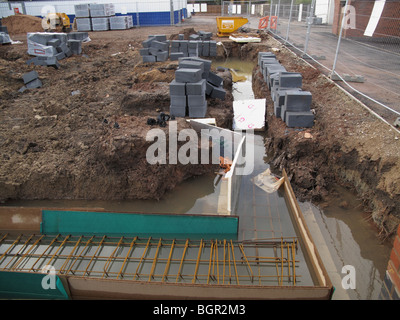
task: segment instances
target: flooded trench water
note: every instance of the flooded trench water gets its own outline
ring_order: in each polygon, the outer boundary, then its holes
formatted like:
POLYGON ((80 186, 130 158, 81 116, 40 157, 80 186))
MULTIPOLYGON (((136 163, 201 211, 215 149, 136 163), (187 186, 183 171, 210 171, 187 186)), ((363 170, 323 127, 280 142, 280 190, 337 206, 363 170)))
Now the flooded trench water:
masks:
MULTIPOLYGON (((337 187, 336 192, 323 208, 310 203, 300 203, 301 208, 305 215, 312 213, 324 238, 335 265, 339 273, 344 265, 351 265, 355 267, 356 273, 356 289, 347 289, 350 299, 377 299, 381 290, 382 283, 391 249, 389 245, 379 243, 376 231, 367 220, 360 203, 354 194, 342 187, 337 187)), ((80 208, 101 208, 107 211, 126 212, 197 214, 205 213, 218 214, 219 176, 214 174, 206 174, 185 181, 169 192, 160 201, 148 200, 106 201, 62 200, 9 201, 4 205, 11 206, 55 207, 80 208)), ((238 212, 250 212, 248 219, 241 218, 238 240, 296 235, 291 224, 271 215, 268 222, 259 216, 258 211, 272 206, 276 212, 286 209, 285 201, 282 194, 278 191, 270 199, 268 203, 251 198, 251 192, 263 194, 252 182, 253 177, 269 168, 268 159, 264 144, 266 133, 261 132, 254 135, 255 155, 254 172, 249 176, 244 176, 241 183, 241 190, 237 207, 238 212)), ((232 69, 237 77, 242 77, 244 81, 233 82, 233 92, 234 100, 249 99, 254 99, 251 80, 254 63, 231 58, 224 61, 213 61, 213 67, 222 67, 232 69)), ((301 272, 307 273, 305 269, 301 272)))

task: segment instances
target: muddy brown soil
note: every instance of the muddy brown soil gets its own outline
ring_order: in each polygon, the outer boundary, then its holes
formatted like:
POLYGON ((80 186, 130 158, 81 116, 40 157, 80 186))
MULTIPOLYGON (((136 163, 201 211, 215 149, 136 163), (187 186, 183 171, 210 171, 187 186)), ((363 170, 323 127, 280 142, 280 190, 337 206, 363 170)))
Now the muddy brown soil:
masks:
MULTIPOLYGON (((209 172, 214 172, 218 169, 213 165, 150 165, 146 160, 146 151, 153 141, 146 141, 146 133, 151 129, 157 128, 164 131, 168 140, 169 121, 165 127, 147 125, 147 118, 156 118, 162 112, 169 113, 169 83, 173 78, 178 62, 171 62, 143 64, 139 52, 141 43, 150 34, 166 34, 172 37, 181 32, 188 35, 196 31, 192 28, 145 28, 127 30, 123 32, 106 32, 90 33, 91 41, 83 44, 83 54, 61 60, 59 70, 49 67, 27 65, 26 61, 31 57, 27 55, 26 34, 14 35, 12 40, 21 40, 23 44, 0 46, 0 158, 0 201, 14 199, 159 199, 168 191, 187 178, 209 172), (43 84, 42 88, 27 90, 23 93, 17 92, 23 85, 22 74, 36 69, 43 84)), ((210 99, 207 117, 215 117, 219 126, 229 127, 232 121, 232 96, 230 92, 231 78, 229 73, 220 73, 229 92, 225 100, 210 99)), ((191 127, 184 119, 177 119, 178 131, 191 127)))
POLYGON ((351 97, 318 71, 289 51, 273 38, 267 38, 264 43, 265 49, 269 51, 274 50, 281 63, 289 71, 302 73, 303 79, 303 89, 311 92, 313 97, 312 108, 315 113, 315 124, 311 129, 287 128, 284 122, 273 115, 273 101, 258 68, 253 70, 253 87, 256 98, 267 98, 267 108, 268 137, 266 144, 272 168, 278 172, 287 170, 297 197, 302 201, 308 200, 320 204, 335 196, 334 185, 339 184, 357 192, 359 198, 363 200, 365 207, 380 230, 381 237, 385 239, 395 232, 400 221, 400 133, 371 114, 358 101, 351 97))
MULTIPOLYGON (((60 70, 25 65, 28 59, 25 34, 15 34, 11 39, 23 41, 22 45, 0 46, 0 200, 15 199, 156 199, 188 177, 215 170, 211 167, 190 165, 152 166, 145 161, 145 151, 151 143, 144 140, 144 133, 150 129, 145 120, 169 109, 168 84, 172 79, 176 66, 176 62, 142 64, 139 54, 142 41, 152 34, 167 34, 171 39, 181 32, 187 36, 195 30, 216 31, 216 26, 203 24, 197 28, 165 27, 151 27, 122 31, 94 32, 89 34, 92 41, 83 45, 83 54, 60 61, 60 70), (17 93, 23 84, 21 78, 23 74, 35 69, 43 83, 43 88, 17 93)), ((335 184, 341 184, 356 191, 384 237, 389 236, 400 222, 400 134, 373 116, 359 103, 309 65, 294 55, 273 38, 263 35, 263 42, 243 45, 234 44, 228 40, 222 40, 223 46, 218 46, 218 58, 233 57, 256 61, 258 52, 274 50, 282 64, 290 71, 302 72, 303 78, 303 89, 311 91, 316 119, 314 127, 306 130, 287 128, 281 120, 273 116, 273 105, 268 91, 256 67, 253 74, 253 87, 256 98, 267 98, 267 147, 272 168, 279 172, 285 167, 299 199, 322 203, 328 194, 332 199, 335 184)), ((208 116, 217 118, 217 125, 230 128, 232 121, 232 96, 230 92, 231 80, 229 74, 224 74, 224 84, 229 91, 225 101, 209 100, 208 116)), ((185 121, 178 121, 178 130, 188 127, 185 121)), ((168 131, 168 126, 160 130, 168 131)))

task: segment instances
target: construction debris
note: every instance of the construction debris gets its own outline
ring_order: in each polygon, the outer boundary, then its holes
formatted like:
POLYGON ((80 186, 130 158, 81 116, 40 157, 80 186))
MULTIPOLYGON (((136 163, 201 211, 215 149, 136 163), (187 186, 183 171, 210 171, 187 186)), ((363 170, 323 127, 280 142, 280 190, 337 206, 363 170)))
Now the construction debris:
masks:
POLYGON ((30 89, 42 87, 42 83, 41 80, 40 80, 37 72, 33 70, 33 71, 30 72, 23 75, 22 78, 24 82, 25 85, 19 89, 19 92, 23 93, 26 89, 30 89))

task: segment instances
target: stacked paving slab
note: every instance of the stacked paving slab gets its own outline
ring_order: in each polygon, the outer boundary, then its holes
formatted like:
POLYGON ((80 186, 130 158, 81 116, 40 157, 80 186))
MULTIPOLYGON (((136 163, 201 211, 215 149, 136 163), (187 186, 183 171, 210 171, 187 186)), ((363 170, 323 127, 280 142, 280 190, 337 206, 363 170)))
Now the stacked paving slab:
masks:
POLYGON ((274 102, 274 112, 275 116, 282 119, 288 127, 312 127, 314 123, 314 115, 311 111, 312 96, 310 92, 302 90, 302 77, 301 73, 291 72, 287 72, 285 68, 281 65, 274 54, 270 52, 260 52, 258 55, 258 65, 271 94, 271 97, 274 102))
POLYGON ((150 35, 146 40, 142 42, 143 48, 140 49, 140 54, 142 57, 143 62, 158 62, 167 61, 169 56, 169 42, 166 38, 166 35, 150 35))
POLYGON ((88 38, 88 32, 72 32, 68 34, 64 33, 42 33, 38 32, 36 33, 27 33, 28 50, 28 54, 35 56, 35 57, 27 61, 27 64, 32 64, 46 66, 51 66, 58 69, 59 65, 58 61, 71 56, 72 55, 80 55, 82 52, 82 42, 88 38))
POLYGON ((75 20, 78 31, 96 31, 119 30, 128 29, 133 27, 133 18, 129 15, 125 15, 115 16, 115 8, 114 4, 110 3, 100 4, 93 3, 89 4, 79 4, 74 6, 76 19, 75 20))
POLYGON ((184 117, 187 115, 193 118, 201 118, 205 117, 207 110, 207 102, 206 97, 207 95, 213 98, 225 99, 225 91, 223 88, 223 79, 214 73, 210 71, 211 67, 211 61, 196 57, 184 57, 179 59, 179 66, 175 73, 175 78, 170 84, 170 114, 179 117, 184 117), (213 94, 213 88, 217 88, 213 94))

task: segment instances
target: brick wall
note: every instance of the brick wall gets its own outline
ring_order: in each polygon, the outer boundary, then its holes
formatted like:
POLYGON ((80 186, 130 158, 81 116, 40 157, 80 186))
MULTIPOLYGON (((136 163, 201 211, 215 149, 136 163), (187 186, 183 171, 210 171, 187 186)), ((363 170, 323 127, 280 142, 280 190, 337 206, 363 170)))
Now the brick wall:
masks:
POLYGON ((400 300, 400 225, 399 225, 392 249, 385 276, 384 281, 380 295, 380 299, 387 300, 400 300))
MULTIPOLYGON (((387 0, 382 13, 381 18, 373 35, 374 38, 383 37, 400 37, 400 1, 396 0, 387 0)), ((367 26, 374 6, 374 0, 349 0, 349 4, 355 8, 356 18, 356 29, 347 29, 343 30, 343 37, 362 37, 367 26)), ((339 33, 342 20, 340 0, 335 0, 334 20, 332 27, 332 32, 338 35, 339 33)), ((345 5, 343 1, 341 5, 345 5)))

